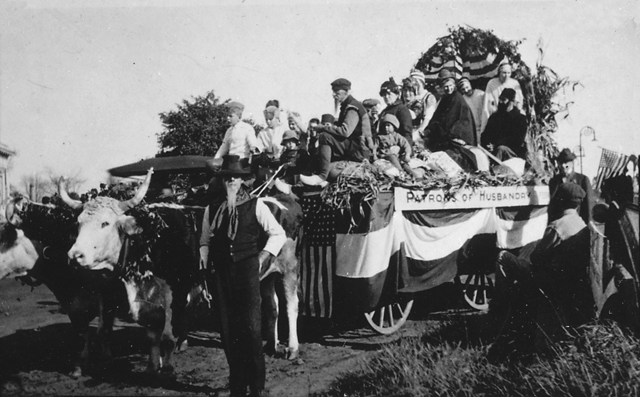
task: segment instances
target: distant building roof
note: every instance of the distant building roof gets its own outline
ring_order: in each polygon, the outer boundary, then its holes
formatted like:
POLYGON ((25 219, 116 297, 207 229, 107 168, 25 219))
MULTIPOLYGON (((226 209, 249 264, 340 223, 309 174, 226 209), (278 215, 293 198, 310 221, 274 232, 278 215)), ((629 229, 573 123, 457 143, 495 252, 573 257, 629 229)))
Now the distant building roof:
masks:
POLYGON ((16 152, 5 145, 1 143, 0 144, 0 155, 7 157, 10 157, 16 154, 16 152))

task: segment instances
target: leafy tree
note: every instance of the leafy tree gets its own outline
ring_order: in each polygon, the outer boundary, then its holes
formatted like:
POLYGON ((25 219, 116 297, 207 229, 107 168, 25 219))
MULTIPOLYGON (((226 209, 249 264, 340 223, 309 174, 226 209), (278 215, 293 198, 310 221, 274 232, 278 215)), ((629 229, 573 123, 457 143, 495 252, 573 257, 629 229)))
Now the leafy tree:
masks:
MULTIPOLYGON (((229 111, 225 105, 230 101, 228 99, 223 101, 215 95, 213 91, 209 91, 204 96, 192 97, 192 101, 184 100, 178 105, 176 110, 160 113, 160 117, 163 125, 163 131, 158 134, 158 142, 160 149, 155 157, 163 157, 193 155, 214 156, 220 145, 229 126, 227 119, 229 111)), ((165 176, 156 176, 154 185, 170 186, 176 190, 183 190, 206 183, 208 176, 204 173, 195 175, 176 174, 165 176)), ((257 124, 253 120, 245 119, 254 129, 257 134, 263 127, 257 124)))
POLYGON ((228 101, 221 102, 220 98, 215 96, 214 91, 209 91, 204 96, 192 97, 192 102, 185 100, 177 106, 177 110, 160 113, 164 131, 158 134, 158 141, 160 149, 156 156, 163 157, 186 155, 192 155, 213 156, 217 150, 229 125, 227 119, 228 109, 225 105, 228 101))

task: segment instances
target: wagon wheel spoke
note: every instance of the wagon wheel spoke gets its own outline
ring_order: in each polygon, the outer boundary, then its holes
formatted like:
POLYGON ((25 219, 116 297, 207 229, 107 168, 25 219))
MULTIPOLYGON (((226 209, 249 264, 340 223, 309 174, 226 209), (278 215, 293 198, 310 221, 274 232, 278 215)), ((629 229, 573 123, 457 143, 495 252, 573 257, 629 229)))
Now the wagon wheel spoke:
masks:
POLYGON ((400 328, 406 321, 410 313, 413 304, 413 300, 386 305, 365 314, 367 321, 372 329, 381 334, 391 334, 400 328))
POLYGON ((467 279, 463 288, 463 295, 468 304, 473 308, 477 310, 488 311, 490 298, 493 288, 493 280, 485 274, 481 272, 467 275, 467 279))

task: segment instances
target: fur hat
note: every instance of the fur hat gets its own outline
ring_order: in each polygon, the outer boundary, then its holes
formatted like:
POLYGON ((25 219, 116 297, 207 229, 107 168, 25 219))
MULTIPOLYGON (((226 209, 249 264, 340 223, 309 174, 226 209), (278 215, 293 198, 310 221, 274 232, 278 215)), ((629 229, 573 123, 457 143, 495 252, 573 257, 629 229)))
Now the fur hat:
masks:
POLYGON ((335 117, 331 114, 323 114, 321 117, 321 119, 320 123, 324 125, 325 123, 329 123, 334 124, 335 122, 335 117))
POLYGON ((516 95, 516 93, 514 89, 510 88, 505 88, 501 93, 499 97, 499 98, 503 98, 507 99, 512 102, 515 101, 516 95))

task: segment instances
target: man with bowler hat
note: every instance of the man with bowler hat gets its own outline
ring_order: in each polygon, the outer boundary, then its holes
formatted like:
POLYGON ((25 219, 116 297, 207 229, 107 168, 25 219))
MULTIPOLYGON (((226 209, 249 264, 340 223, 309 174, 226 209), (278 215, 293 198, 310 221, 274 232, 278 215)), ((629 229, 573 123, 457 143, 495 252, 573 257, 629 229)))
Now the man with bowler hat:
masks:
POLYGON ((594 194, 588 177, 575 171, 574 166, 575 155, 570 149, 566 148, 559 153, 556 159, 556 164, 558 173, 550 179, 549 186, 551 198, 562 183, 573 182, 582 188, 585 192, 585 197, 580 206, 578 213, 587 225, 592 219, 591 211, 594 204, 594 194))
POLYGON ((221 318, 221 337, 229 367, 229 382, 231 396, 247 396, 247 386, 250 391, 250 396, 266 396, 265 385, 265 364, 261 334, 261 301, 259 275, 261 265, 278 254, 286 240, 285 232, 262 200, 251 196, 247 187, 243 185, 243 179, 251 177, 250 168, 242 166, 240 157, 229 155, 223 158, 222 169, 215 174, 223 182, 226 193, 226 199, 219 207, 208 206, 205 211, 200 242, 200 269, 212 268, 215 297, 221 318), (261 246, 260 242, 265 233, 267 237, 266 245, 261 246))

